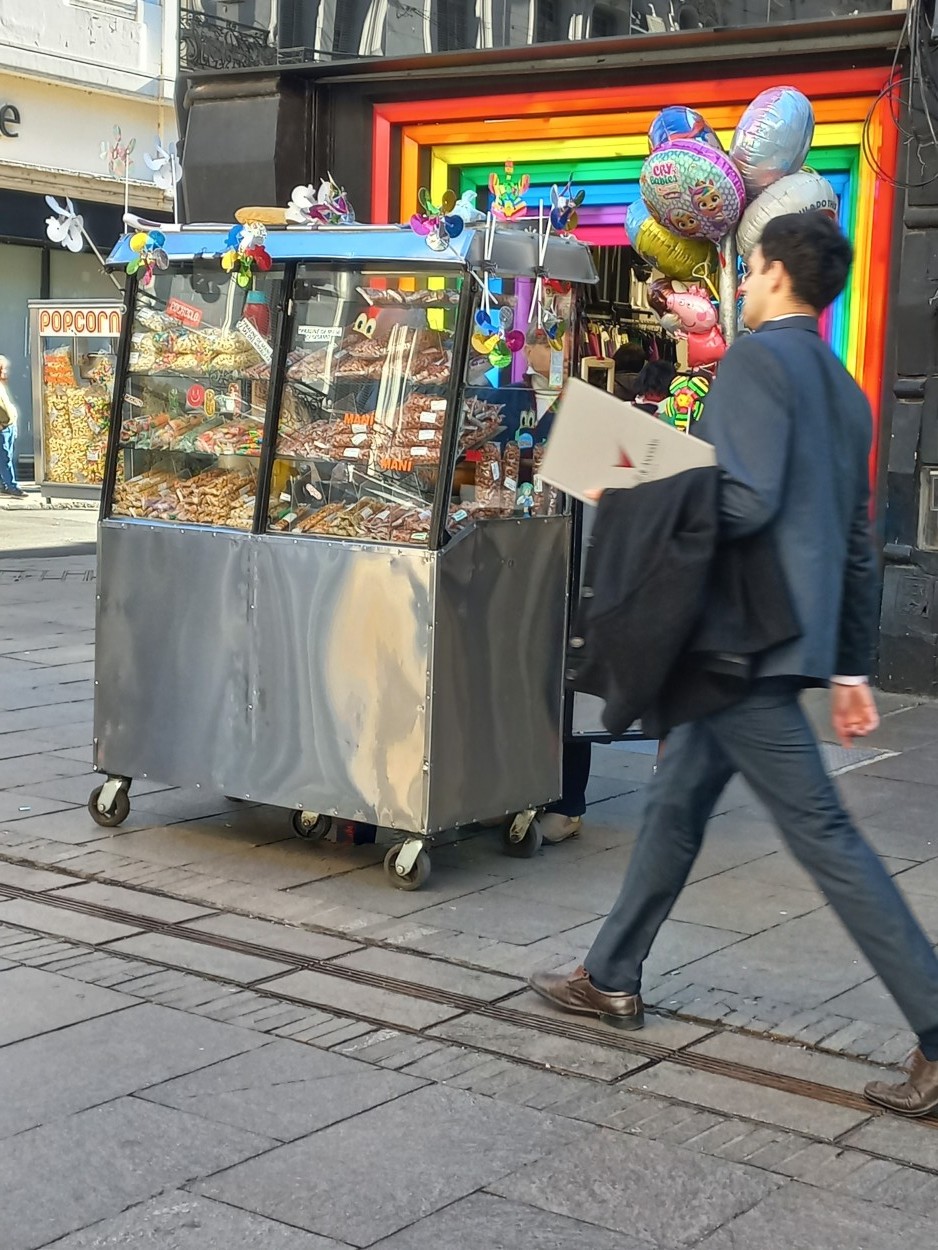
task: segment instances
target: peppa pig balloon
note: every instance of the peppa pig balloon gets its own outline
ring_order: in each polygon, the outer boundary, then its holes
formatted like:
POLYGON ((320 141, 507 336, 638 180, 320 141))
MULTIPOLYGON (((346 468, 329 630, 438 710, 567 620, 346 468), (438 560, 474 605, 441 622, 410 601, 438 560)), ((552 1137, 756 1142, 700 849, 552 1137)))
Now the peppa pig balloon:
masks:
POLYGON ((692 369, 717 363, 727 351, 724 337, 718 325, 718 313, 704 288, 692 284, 686 291, 675 291, 671 283, 657 282, 649 286, 649 301, 664 329, 687 341, 688 363, 692 369))
POLYGON ((728 157, 704 143, 692 140, 673 140, 646 158, 639 179, 641 194, 649 210, 658 222, 672 232, 687 238, 702 238, 716 243, 737 224, 745 203, 745 191, 739 174, 728 157))
POLYGON ((765 190, 748 206, 740 222, 737 233, 737 246, 740 254, 746 261, 760 241, 764 230, 769 221, 784 214, 821 211, 836 219, 839 201, 830 183, 818 173, 805 168, 780 179, 765 190))
POLYGON ((724 151, 715 133, 699 112, 684 106, 672 105, 663 109, 653 121, 648 133, 649 151, 653 153, 673 140, 680 139, 696 140, 707 144, 718 151, 724 151))
POLYGON ((646 262, 671 278, 688 281, 696 277, 715 277, 717 269, 716 253, 712 244, 705 240, 685 239, 670 232, 652 217, 643 201, 639 199, 630 204, 626 219, 626 230, 630 244, 646 262))
POLYGON ((812 142, 815 121, 812 106, 806 97, 794 87, 780 86, 761 92, 746 109, 736 129, 728 154, 742 177, 747 196, 751 200, 777 180, 801 168, 812 142))

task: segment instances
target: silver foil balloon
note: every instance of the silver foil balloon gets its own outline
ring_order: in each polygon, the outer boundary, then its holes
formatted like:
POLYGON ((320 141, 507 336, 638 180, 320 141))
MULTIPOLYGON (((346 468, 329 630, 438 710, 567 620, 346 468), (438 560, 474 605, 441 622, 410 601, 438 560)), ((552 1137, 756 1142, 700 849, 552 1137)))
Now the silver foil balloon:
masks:
POLYGON ((838 199, 831 185, 824 177, 810 169, 802 169, 778 180, 754 199, 746 209, 737 230, 737 242, 740 255, 747 261, 760 240, 767 224, 774 218, 785 214, 821 211, 836 219, 838 211, 838 199))
POLYGON ((801 168, 812 142, 815 122, 811 104, 801 92, 791 86, 779 86, 763 91, 746 109, 736 129, 728 154, 742 177, 749 201, 783 177, 801 168))

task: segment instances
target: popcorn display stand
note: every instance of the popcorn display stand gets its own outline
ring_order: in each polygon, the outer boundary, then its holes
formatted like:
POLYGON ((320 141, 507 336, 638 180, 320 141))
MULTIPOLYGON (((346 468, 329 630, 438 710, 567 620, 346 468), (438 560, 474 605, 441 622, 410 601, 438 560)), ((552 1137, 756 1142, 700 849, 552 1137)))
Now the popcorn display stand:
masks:
POLYGON ((503 820, 506 850, 529 855, 539 846, 533 810, 559 796, 564 707, 563 670, 574 522, 566 501, 539 479, 547 410, 571 367, 581 284, 597 280, 588 248, 571 237, 501 224, 497 229, 469 227, 434 250, 411 228, 350 226, 268 230, 262 255, 233 262, 225 230, 188 227, 166 232, 157 266, 125 236, 109 263, 130 267, 99 527, 95 766, 105 777, 88 802, 97 823, 115 826, 128 816, 134 777, 205 789, 289 809, 300 836, 323 837, 336 818, 369 822, 400 833, 384 864, 393 885, 414 890, 430 875, 426 843, 437 833, 474 822, 503 820))
POLYGON ((29 301, 29 333, 34 409, 33 427, 36 480, 45 498, 99 499, 103 482, 116 360, 123 313, 121 304, 90 301, 29 301))

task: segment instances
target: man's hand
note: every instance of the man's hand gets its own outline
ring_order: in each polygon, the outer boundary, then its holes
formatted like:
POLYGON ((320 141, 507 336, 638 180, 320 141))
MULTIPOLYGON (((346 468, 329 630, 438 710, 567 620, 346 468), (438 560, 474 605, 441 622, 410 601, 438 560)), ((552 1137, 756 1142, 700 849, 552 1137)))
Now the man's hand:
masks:
POLYGON ((867 736, 878 728, 880 720, 870 688, 866 682, 860 685, 844 685, 832 684, 831 689, 832 700, 831 713, 832 723, 837 739, 844 748, 851 748, 855 739, 867 736))

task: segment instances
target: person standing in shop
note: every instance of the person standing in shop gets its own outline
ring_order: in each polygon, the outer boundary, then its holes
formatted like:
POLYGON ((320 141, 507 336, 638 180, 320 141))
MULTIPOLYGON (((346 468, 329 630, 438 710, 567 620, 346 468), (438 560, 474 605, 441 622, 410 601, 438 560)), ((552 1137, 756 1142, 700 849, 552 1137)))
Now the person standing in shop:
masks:
POLYGON ((10 371, 10 363, 7 357, 0 355, 0 494, 17 498, 26 498, 26 494, 20 488, 17 482, 15 452, 18 413, 8 386, 10 371))
POLYGON ((782 216, 768 222, 743 286, 743 319, 753 332, 728 351, 708 395, 697 433, 714 446, 720 468, 719 525, 726 542, 765 532, 773 536, 801 633, 758 657, 753 679, 734 705, 674 729, 650 790, 640 835, 618 898, 583 963, 573 974, 535 973, 530 985, 554 1005, 628 1029, 643 1025, 642 968, 654 939, 685 886, 717 799, 736 772, 743 776, 775 820, 788 847, 814 880, 901 1009, 920 1042, 901 1083, 871 1082, 866 1098, 901 1115, 922 1116, 938 1108, 938 957, 891 876, 852 823, 825 768, 816 736, 798 701, 804 687, 830 684, 832 724, 844 747, 875 730, 880 720, 867 681, 875 645, 878 583, 870 537, 868 455, 873 430, 869 402, 818 333, 818 317, 845 288, 853 249, 832 219, 818 212, 782 216))

